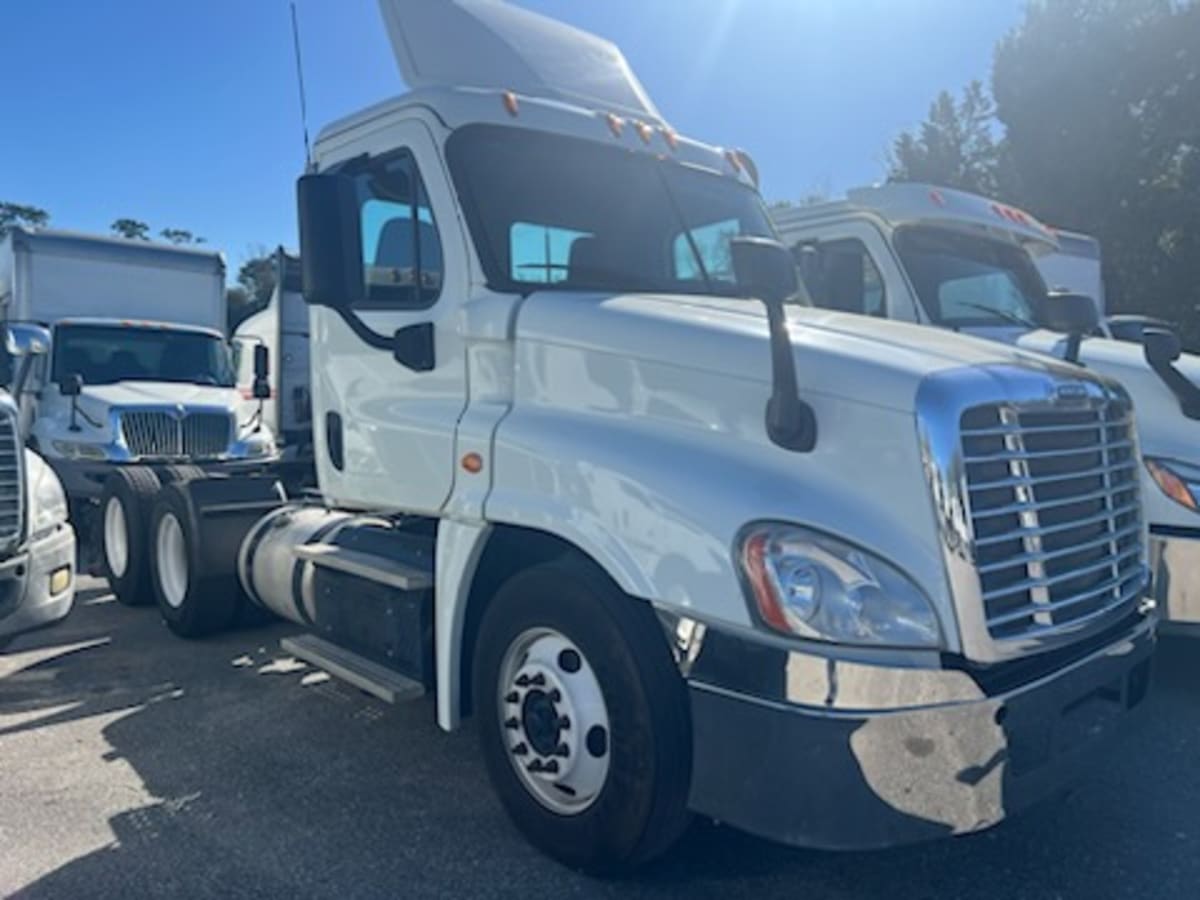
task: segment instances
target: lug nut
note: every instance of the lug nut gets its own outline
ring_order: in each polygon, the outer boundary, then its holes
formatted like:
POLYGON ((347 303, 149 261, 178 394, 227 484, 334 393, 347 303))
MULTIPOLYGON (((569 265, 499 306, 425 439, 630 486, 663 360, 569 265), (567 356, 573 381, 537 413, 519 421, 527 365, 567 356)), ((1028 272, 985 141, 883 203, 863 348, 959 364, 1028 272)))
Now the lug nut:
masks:
POLYGON ((569 750, 568 746, 564 743, 560 743, 556 749, 555 755, 559 757, 569 757, 569 750))
POLYGON ((518 756, 526 756, 529 752, 528 746, 523 742, 512 748, 513 755, 518 756))
POLYGON ((520 688, 524 688, 529 686, 531 682, 530 678, 527 674, 523 674, 518 676, 515 682, 516 686, 520 688))
POLYGON ((538 673, 529 678, 529 684, 541 687, 545 685, 545 677, 543 673, 538 673))
POLYGON ((550 700, 554 703, 558 703, 562 698, 561 692, 557 689, 552 689, 548 695, 550 700))
POLYGON ((511 730, 516 730, 519 726, 519 720, 515 717, 511 717, 506 719, 504 723, 505 728, 511 730))
POLYGON ((571 725, 570 717, 564 715, 558 718, 557 725, 558 728, 563 730, 570 729, 571 725))
POLYGON ((516 691, 511 691, 504 697, 504 701, 509 704, 514 704, 518 702, 520 698, 520 694, 516 691))

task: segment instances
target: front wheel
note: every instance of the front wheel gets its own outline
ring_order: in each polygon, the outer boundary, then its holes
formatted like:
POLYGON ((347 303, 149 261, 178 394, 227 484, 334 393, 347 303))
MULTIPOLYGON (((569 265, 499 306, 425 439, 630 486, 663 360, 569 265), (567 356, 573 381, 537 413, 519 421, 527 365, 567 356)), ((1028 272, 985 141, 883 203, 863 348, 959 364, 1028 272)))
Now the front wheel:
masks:
POLYGON ((569 558, 535 566, 502 585, 485 612, 477 638, 474 671, 474 702, 484 756, 492 783, 512 820, 533 844, 569 866, 601 874, 627 870, 667 850, 687 824, 686 798, 690 780, 690 725, 686 693, 657 619, 648 605, 625 595, 585 561, 569 558))
POLYGON ((146 521, 151 506, 161 487, 159 479, 151 469, 138 465, 118 469, 107 479, 100 499, 98 535, 102 571, 119 602, 128 606, 146 605, 154 601, 146 550, 146 521))

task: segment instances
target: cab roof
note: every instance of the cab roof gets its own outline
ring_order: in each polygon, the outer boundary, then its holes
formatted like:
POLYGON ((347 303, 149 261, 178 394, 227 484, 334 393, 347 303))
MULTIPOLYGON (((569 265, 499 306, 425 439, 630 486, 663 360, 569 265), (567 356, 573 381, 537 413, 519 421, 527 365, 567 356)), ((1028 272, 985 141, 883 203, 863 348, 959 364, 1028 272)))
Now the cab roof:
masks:
POLYGON ((1009 205, 967 192, 922 183, 891 183, 849 190, 844 200, 786 209, 775 214, 775 222, 780 229, 807 224, 811 221, 857 212, 873 214, 894 226, 905 224, 929 224, 985 231, 1025 244, 1041 244, 1047 249, 1057 247, 1057 234, 1028 213, 1009 205))

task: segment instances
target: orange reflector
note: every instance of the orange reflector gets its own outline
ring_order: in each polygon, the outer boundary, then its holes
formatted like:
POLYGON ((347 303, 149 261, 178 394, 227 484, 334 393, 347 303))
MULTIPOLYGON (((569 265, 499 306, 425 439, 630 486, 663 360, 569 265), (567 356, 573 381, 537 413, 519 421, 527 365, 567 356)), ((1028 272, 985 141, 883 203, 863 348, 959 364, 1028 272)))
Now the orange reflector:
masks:
POLYGON ((624 120, 612 113, 608 113, 606 118, 608 126, 613 135, 618 138, 622 136, 624 125, 624 120))
POLYGON ((502 96, 503 104, 506 110, 511 116, 516 117, 519 111, 519 106, 517 97, 513 91, 506 91, 502 96))
POLYGON ((671 150, 678 150, 679 140, 678 135, 670 129, 664 127, 661 130, 667 144, 671 150))
POLYGON ((648 145, 652 137, 653 131, 651 126, 643 122, 638 122, 636 125, 636 129, 639 136, 643 142, 648 145))
POLYGON ((469 452, 462 457, 461 464, 463 469, 470 474, 476 474, 482 471, 484 464, 482 456, 478 453, 474 452, 469 452))
POLYGON ((929 192, 929 199, 936 205, 940 207, 944 207, 946 202, 943 194, 938 189, 934 189, 929 192))
POLYGON ((1168 497, 1193 511, 1198 509, 1196 500, 1186 483, 1165 466, 1152 460, 1146 460, 1145 464, 1153 479, 1168 497))
POLYGON ((737 153, 731 150, 726 150, 724 154, 727 160, 735 171, 740 173, 742 169, 742 163, 737 153))

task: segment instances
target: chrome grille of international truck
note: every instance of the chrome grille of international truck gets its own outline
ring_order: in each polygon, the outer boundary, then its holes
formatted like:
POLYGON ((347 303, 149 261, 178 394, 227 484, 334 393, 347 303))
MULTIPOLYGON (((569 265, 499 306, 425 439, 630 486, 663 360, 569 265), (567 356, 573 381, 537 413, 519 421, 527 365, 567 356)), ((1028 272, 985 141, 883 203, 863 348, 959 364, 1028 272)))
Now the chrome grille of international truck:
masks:
POLYGON ((16 422, 11 412, 0 410, 0 547, 10 547, 21 540, 25 498, 23 487, 23 449, 17 435, 16 422))
POLYGON ((966 409, 961 416, 961 448, 971 535, 987 629, 994 641, 1009 641, 1070 630, 1133 602, 1144 589, 1143 530, 1139 501, 1139 467, 1130 406, 1124 399, 1093 399, 1079 404, 1033 405, 988 404, 966 409))
POLYGON ((126 446, 135 457, 186 457, 190 459, 214 458, 227 453, 232 433, 232 420, 228 414, 217 412, 198 412, 181 414, 167 411, 130 410, 120 412, 121 432, 126 446))

